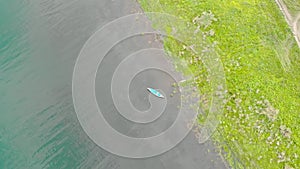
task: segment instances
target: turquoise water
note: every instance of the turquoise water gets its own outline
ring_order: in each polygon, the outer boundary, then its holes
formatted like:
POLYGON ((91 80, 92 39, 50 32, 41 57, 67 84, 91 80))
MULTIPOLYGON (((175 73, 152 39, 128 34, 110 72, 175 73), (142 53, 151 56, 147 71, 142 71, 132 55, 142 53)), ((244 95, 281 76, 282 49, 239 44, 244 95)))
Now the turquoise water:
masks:
POLYGON ((90 32, 78 37, 83 37, 80 42, 76 41, 64 46, 65 49, 57 50, 59 45, 68 41, 72 35, 78 33, 84 29, 91 30, 87 27, 76 30, 69 35, 64 35, 57 44, 52 38, 60 36, 58 29, 62 31, 67 28, 60 27, 59 23, 59 19, 66 19, 58 11, 65 7, 69 7, 71 3, 59 4, 55 6, 54 1, 40 1, 0 0, 0 37, 0 168, 6 169, 27 168, 89 168, 98 165, 107 154, 90 141, 82 130, 77 120, 72 103, 71 90, 71 78, 73 65, 78 52, 90 32), (58 24, 50 29, 48 26, 52 23, 58 23, 58 24), (75 50, 68 51, 71 47, 75 50))

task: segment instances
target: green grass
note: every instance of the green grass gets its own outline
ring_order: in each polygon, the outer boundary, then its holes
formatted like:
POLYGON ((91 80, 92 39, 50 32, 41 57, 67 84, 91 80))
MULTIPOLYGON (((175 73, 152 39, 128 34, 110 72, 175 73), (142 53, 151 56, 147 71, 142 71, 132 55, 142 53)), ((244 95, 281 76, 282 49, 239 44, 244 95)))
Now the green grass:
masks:
MULTIPOLYGON (((300 168, 300 126, 300 52, 289 28, 275 2, 263 0, 237 0, 233 1, 215 0, 139 0, 143 10, 150 12, 164 12, 175 15, 191 23, 194 18, 206 11, 211 11, 218 19, 206 28, 201 28, 202 31, 214 30, 215 34, 207 38, 211 42, 218 42, 216 49, 223 64, 226 77, 226 82, 228 93, 224 114, 221 118, 221 122, 213 136, 214 141, 231 166, 235 168, 257 168, 272 169, 289 167, 300 168)), ((194 60, 195 56, 189 52, 185 52, 181 57, 192 61, 188 66, 199 76, 197 85, 200 93, 209 93, 209 88, 204 79, 208 77, 200 60, 194 60)), ((181 43, 166 39, 164 43, 165 49, 175 54, 184 50, 181 43)))

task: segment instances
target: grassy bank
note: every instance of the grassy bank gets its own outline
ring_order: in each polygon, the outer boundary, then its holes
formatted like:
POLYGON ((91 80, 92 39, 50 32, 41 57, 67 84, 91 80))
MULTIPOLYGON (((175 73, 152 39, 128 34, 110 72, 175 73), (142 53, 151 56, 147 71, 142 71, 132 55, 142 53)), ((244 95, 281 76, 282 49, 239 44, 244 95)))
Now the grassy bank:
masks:
MULTIPOLYGON (((145 11, 169 13, 186 20, 192 24, 194 20, 208 13, 214 16, 212 23, 200 28, 202 31, 213 32, 207 38, 212 42, 218 42, 216 48, 224 67, 228 94, 224 114, 221 118, 221 122, 213 136, 214 140, 231 166, 238 168, 262 168, 266 169, 287 168, 300 168, 300 114, 300 52, 291 32, 275 2, 267 1, 249 0, 245 1, 239 0, 232 1, 214 0, 159 0, 138 0, 145 11)), ((175 53, 182 52, 183 58, 191 57, 179 43, 171 41, 165 41, 165 49, 175 53)), ((196 74, 203 71, 199 67, 196 59, 189 65, 196 74)))

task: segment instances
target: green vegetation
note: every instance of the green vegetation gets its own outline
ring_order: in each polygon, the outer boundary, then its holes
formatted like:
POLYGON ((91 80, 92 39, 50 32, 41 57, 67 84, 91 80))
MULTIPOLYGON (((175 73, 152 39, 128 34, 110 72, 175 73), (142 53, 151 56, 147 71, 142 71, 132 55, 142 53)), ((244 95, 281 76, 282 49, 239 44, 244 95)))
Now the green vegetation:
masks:
MULTIPOLYGON (((214 141, 231 166, 235 168, 261 168, 266 169, 287 168, 300 168, 300 95, 300 52, 291 31, 286 22, 275 1, 241 0, 228 1, 218 0, 145 0, 139 0, 143 9, 148 12, 165 12, 186 20, 194 25, 197 20, 201 22, 199 30, 205 33, 209 42, 217 42, 215 49, 219 55, 224 67, 227 89, 226 105, 224 109, 224 115, 219 118, 221 122, 213 136, 214 141), (208 17, 208 21, 201 19, 208 17)), ((166 50, 190 61, 189 67, 197 76, 196 81, 200 93, 210 93, 206 81, 207 76, 200 59, 190 52, 186 51, 186 47, 178 42, 166 39, 164 43, 166 50)), ((206 116, 201 116, 199 122, 201 123, 206 116)), ((208 106, 203 108, 208 111, 208 106)), ((285 0, 293 3, 293 0, 285 0)))

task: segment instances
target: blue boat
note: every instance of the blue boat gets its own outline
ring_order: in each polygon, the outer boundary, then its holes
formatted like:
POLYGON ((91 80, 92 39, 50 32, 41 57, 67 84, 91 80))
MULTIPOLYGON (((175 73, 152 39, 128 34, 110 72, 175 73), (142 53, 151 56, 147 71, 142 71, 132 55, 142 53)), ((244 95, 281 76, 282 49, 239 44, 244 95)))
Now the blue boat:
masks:
POLYGON ((157 97, 161 98, 165 98, 164 97, 161 93, 156 90, 152 88, 147 88, 148 91, 157 97))

